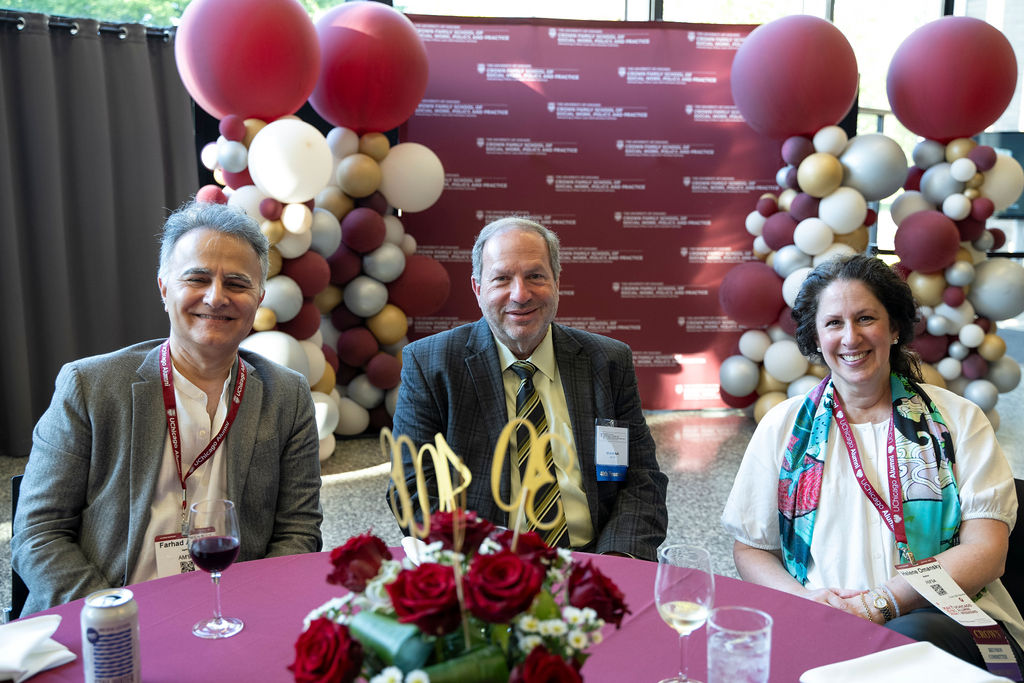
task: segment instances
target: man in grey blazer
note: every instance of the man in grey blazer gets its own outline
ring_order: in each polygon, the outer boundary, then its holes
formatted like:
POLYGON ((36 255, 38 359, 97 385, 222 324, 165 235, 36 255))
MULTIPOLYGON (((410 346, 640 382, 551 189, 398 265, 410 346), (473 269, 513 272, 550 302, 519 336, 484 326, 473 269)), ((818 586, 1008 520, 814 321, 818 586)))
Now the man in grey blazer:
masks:
MULTIPOLYGON (((641 409, 630 347, 616 340, 553 323, 558 304, 559 244, 556 234, 534 222, 519 218, 505 218, 485 226, 474 244, 472 286, 483 314, 482 320, 410 343, 403 350, 403 370, 394 418, 394 435, 408 435, 417 447, 432 442, 438 432, 472 472, 472 482, 467 493, 467 508, 499 525, 509 525, 509 516, 492 500, 491 460, 504 425, 516 416, 515 397, 519 380, 510 365, 516 360, 530 360, 538 368, 534 376, 551 432, 571 437, 577 456, 575 482, 564 471, 558 473, 571 547, 597 553, 620 553, 653 561, 667 529, 666 493, 667 479, 658 467, 653 440, 641 409), (599 420, 612 420, 628 429, 628 468, 622 481, 598 480, 595 447, 599 420)), ((509 501, 521 478, 512 456, 504 458, 500 484, 502 500, 509 501)), ((415 480, 409 455, 405 452, 407 484, 417 506, 415 480)), ((428 466, 429 490, 437 491, 428 466)))
POLYGON ((59 372, 51 404, 35 428, 12 535, 12 562, 29 589, 24 615, 82 597, 94 591, 180 571, 181 542, 175 551, 165 538, 183 533, 183 506, 204 498, 225 497, 235 501, 240 523, 240 561, 321 549, 318 440, 309 384, 303 376, 251 352, 238 350, 239 343, 249 333, 266 282, 268 244, 254 221, 232 207, 191 202, 172 214, 164 227, 158 283, 170 321, 170 339, 144 342, 114 352, 69 363, 59 372))

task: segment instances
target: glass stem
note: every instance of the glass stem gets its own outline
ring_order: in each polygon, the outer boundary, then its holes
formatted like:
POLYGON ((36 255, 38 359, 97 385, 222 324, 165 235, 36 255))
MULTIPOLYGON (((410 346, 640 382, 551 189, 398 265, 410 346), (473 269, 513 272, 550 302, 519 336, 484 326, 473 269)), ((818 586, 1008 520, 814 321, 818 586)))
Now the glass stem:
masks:
POLYGON ((680 635, 680 663, 678 680, 682 683, 689 681, 688 674, 688 656, 689 634, 684 635, 680 635))
POLYGON ((220 572, 211 572, 211 579, 214 586, 215 598, 215 602, 214 617, 217 622, 220 622, 222 618, 221 603, 220 580, 220 572))

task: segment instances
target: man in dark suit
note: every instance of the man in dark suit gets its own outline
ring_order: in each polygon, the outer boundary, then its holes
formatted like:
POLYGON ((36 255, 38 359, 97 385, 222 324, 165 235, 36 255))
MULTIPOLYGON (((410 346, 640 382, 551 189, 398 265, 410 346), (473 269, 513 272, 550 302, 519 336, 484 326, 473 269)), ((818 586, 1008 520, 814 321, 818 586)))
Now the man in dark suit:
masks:
MULTIPOLYGON (((574 466, 555 468, 566 531, 558 540, 559 545, 600 553, 616 553, 654 560, 667 528, 666 494, 667 478, 658 468, 653 440, 641 409, 630 347, 616 340, 553 323, 557 311, 560 268, 558 236, 537 223, 520 218, 505 218, 485 226, 474 244, 472 287, 484 317, 480 320, 412 343, 404 347, 402 376, 394 419, 394 435, 408 435, 417 447, 432 442, 438 432, 472 472, 466 507, 496 524, 509 526, 509 515, 494 502, 491 485, 492 456, 504 426, 517 415, 517 398, 524 382, 513 366, 516 361, 528 361, 549 431, 570 439, 577 455, 574 466), (628 446, 628 466, 619 480, 598 474, 603 456, 596 456, 598 431, 604 436, 610 419, 628 446)), ((525 475, 516 464, 515 448, 504 460, 499 487, 504 502, 511 501, 525 475)), ((415 474, 405 452, 407 483, 415 503, 415 474)))
POLYGON ((24 614, 86 596, 93 591, 180 572, 189 566, 183 533, 185 505, 210 497, 234 500, 240 522, 240 561, 321 549, 320 473, 315 415, 308 382, 302 375, 238 347, 249 333, 264 290, 268 269, 268 244, 255 221, 232 207, 192 202, 172 214, 164 226, 158 284, 170 321, 169 339, 144 342, 111 353, 68 363, 59 373, 51 404, 36 426, 11 540, 13 565, 30 589, 24 614))

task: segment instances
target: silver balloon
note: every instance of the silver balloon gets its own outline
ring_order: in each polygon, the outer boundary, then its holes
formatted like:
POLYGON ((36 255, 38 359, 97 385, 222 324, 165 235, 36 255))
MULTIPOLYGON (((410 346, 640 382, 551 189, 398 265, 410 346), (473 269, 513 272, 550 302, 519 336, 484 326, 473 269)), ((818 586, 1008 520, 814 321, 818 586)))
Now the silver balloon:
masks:
POLYGON ((916 191, 908 191, 899 195, 893 202, 890 210, 893 221, 898 225, 908 216, 919 211, 931 210, 935 210, 935 205, 928 202, 920 192, 916 191))
POLYGON ((856 136, 850 140, 839 158, 844 170, 843 184, 859 191, 867 201, 876 201, 890 196, 901 188, 907 177, 908 167, 906 156, 897 143, 885 135, 875 133, 856 136))
POLYGON ((928 140, 926 139, 917 144, 912 152, 912 158, 915 165, 922 169, 927 169, 934 165, 945 161, 945 145, 934 140, 928 140))
POLYGON ((1024 268, 1015 262, 1005 258, 993 258, 975 265, 975 277, 967 298, 973 305, 977 313, 995 321, 1013 318, 1024 312, 1024 268))
POLYGON ((1013 390, 1019 385, 1021 378, 1021 366, 1014 358, 1008 355, 1005 355, 1000 358, 990 363, 986 377, 991 382, 994 384, 1000 393, 1005 393, 1013 390))
POLYGON ((959 341, 954 341, 949 344, 947 352, 951 358, 961 361, 965 359, 970 353, 970 349, 959 341))
POLYGON ((994 237, 989 230, 984 230, 978 238, 972 242, 972 246, 979 251, 986 252, 990 250, 994 245, 994 237))
POLYGON ((366 274, 379 281, 385 283, 391 282, 399 277, 405 268, 406 258, 401 248, 394 244, 385 241, 379 248, 363 256, 363 269, 366 274))
POLYGON ((360 317, 368 318, 381 311, 387 303, 388 290, 382 283, 365 275, 359 275, 345 286, 343 296, 344 302, 349 311, 360 317))
POLYGON ((372 409, 381 404, 384 398, 384 391, 372 385, 366 374, 360 374, 351 380, 347 386, 349 398, 368 410, 372 409))
POLYGON ((970 381, 966 386, 964 392, 964 397, 978 405, 984 412, 988 412, 994 408, 998 400, 998 390, 992 382, 982 379, 970 381))
POLYGON ((960 287, 964 287, 973 281, 975 274, 975 270, 973 265, 965 261, 956 261, 945 269, 945 277, 949 285, 960 287))
POLYGON ((966 186, 963 182, 956 180, 950 173, 950 163, 943 162, 934 165, 925 171, 920 180, 920 190, 925 199, 934 205, 941 205, 946 198, 955 193, 962 193, 966 186))
POLYGON ((784 279, 797 269, 811 266, 812 261, 812 257, 804 252, 797 245, 790 244, 782 247, 775 253, 772 265, 777 274, 784 279))
POLYGON ((756 389, 760 379, 760 366, 742 355, 734 355, 725 359, 720 366, 719 372, 721 389, 728 394, 739 397, 747 396, 756 389))

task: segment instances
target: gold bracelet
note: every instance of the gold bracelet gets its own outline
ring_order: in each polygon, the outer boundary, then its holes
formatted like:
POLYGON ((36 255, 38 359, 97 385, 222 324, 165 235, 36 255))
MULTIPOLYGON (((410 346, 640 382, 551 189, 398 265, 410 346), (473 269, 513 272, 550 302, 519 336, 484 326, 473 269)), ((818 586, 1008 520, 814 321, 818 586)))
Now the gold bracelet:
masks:
POLYGON ((866 618, 873 623, 873 619, 865 596, 867 592, 861 592, 860 595, 866 618))

